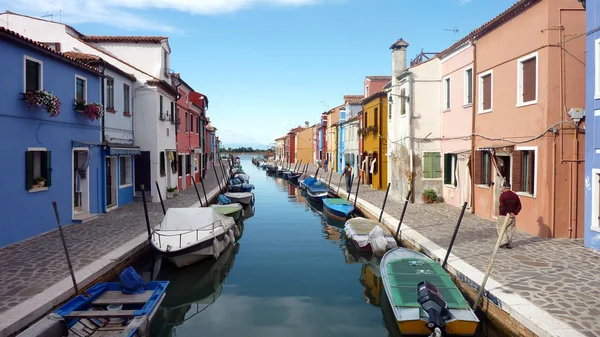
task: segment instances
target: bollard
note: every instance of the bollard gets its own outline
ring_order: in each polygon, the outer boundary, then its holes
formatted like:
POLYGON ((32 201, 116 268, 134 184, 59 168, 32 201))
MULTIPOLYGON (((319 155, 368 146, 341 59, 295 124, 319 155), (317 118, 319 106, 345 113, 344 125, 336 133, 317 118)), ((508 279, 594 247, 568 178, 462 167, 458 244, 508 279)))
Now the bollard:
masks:
POLYGON ((72 265, 71 262, 67 246, 63 231, 60 220, 59 211, 58 213, 57 205, 56 201, 53 201, 52 203, 54 210, 61 238, 67 261, 68 266, 74 287, 75 292, 76 296, 79 292, 72 265))
POLYGON ((445 269, 447 262, 448 259, 454 244, 458 231, 464 215, 465 210, 467 206, 467 202, 464 202, 462 209, 453 234, 451 241, 444 260, 442 266, 445 269))
MULTIPOLYGON (((191 178, 194 185, 197 196, 199 200, 200 207, 203 207, 200 194, 199 193, 197 185, 195 181, 195 179, 193 175, 192 176, 191 178)), ((208 208, 208 205, 207 206, 208 208)))
POLYGON ((164 205, 163 198, 162 200, 162 195, 160 190, 159 185, 157 181, 155 181, 156 186, 158 193, 161 204, 162 209, 163 211, 163 215, 166 215, 166 211, 164 205))
POLYGON ((382 222, 381 221, 384 211, 388 196, 388 195, 390 188, 390 184, 389 182, 386 191, 386 193, 384 199, 381 211, 378 222, 382 222))
POLYGON ((355 210, 356 208, 356 206, 358 195, 360 184, 361 179, 360 175, 358 181, 357 186, 357 190, 355 196, 354 205, 355 210))
POLYGON ((144 184, 141 184, 140 187, 141 190, 143 203, 145 216, 147 230, 148 232, 148 239, 150 240, 152 234, 150 222, 148 213, 146 199, 145 195, 144 184))
POLYGON ((395 239, 398 239, 398 237, 403 220, 411 195, 411 191, 409 191, 405 200, 403 208, 399 222, 396 232, 395 237, 395 239))

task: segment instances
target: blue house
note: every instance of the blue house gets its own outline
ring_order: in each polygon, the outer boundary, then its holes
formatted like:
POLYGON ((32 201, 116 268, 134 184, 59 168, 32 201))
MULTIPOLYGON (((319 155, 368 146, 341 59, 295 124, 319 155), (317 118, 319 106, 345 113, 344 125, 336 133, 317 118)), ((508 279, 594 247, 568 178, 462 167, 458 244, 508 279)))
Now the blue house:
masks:
POLYGON ((342 173, 345 167, 344 144, 344 124, 346 120, 346 112, 345 108, 340 108, 340 120, 338 126, 338 156, 337 160, 339 164, 338 167, 338 173, 342 173))
MULTIPOLYGON (((587 69, 586 73, 586 106, 585 161, 585 215, 584 224, 585 228, 584 239, 585 246, 593 249, 600 250, 600 123, 596 123, 597 119, 600 114, 600 74, 597 68, 600 64, 600 31, 595 32, 587 35, 586 50, 586 65, 587 69)), ((588 0, 585 5, 586 7, 586 31, 590 31, 596 28, 600 22, 600 0, 588 0)))
POLYGON ((102 212, 103 180, 101 136, 101 107, 90 103, 100 102, 100 92, 101 74, 87 65, 4 28, 0 27, 0 49, 2 53, 0 89, 0 99, 2 106, 0 113, 0 157, 0 184, 4 196, 0 208, 3 216, 0 246, 4 246, 56 229, 56 223, 52 202, 56 200, 62 224, 67 224, 102 212), (76 101, 88 103, 76 105, 76 101))

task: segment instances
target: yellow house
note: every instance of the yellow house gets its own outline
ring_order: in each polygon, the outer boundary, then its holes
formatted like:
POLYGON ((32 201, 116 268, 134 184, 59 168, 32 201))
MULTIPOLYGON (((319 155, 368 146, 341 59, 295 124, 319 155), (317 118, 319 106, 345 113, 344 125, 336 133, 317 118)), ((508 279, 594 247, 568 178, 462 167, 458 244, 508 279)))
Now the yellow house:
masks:
POLYGON ((315 125, 305 128, 304 130, 300 131, 296 134, 296 151, 297 155, 296 158, 296 162, 302 161, 302 165, 308 163, 312 164, 314 162, 313 149, 313 140, 315 129, 315 125))
POLYGON ((329 164, 328 168, 332 170, 337 171, 339 162, 337 164, 338 152, 338 135, 337 131, 340 118, 340 110, 343 104, 332 109, 327 113, 328 117, 327 126, 327 156, 329 164))
POLYGON ((388 105, 387 95, 383 90, 368 97, 363 100, 363 114, 364 126, 360 131, 363 136, 363 161, 360 166, 367 172, 366 177, 366 183, 372 185, 373 188, 382 190, 387 188, 388 179, 387 176, 387 147, 388 105))

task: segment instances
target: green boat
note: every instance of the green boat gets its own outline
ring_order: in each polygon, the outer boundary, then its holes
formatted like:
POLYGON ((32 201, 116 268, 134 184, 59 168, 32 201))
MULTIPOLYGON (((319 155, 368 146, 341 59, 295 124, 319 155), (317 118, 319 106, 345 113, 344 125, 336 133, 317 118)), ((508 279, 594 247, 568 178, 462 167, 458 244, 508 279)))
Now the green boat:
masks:
POLYGON ((449 274, 438 264, 425 255, 405 248, 400 247, 387 252, 382 259, 380 266, 380 270, 385 291, 395 317, 399 329, 402 335, 415 336, 429 336, 436 330, 440 331, 442 336, 474 336, 479 322, 477 317, 452 280, 449 274))
POLYGON ((237 221, 240 217, 243 209, 242 205, 238 203, 234 203, 230 204, 225 204, 227 205, 214 204, 209 206, 219 213, 225 216, 231 217, 235 220, 237 221))

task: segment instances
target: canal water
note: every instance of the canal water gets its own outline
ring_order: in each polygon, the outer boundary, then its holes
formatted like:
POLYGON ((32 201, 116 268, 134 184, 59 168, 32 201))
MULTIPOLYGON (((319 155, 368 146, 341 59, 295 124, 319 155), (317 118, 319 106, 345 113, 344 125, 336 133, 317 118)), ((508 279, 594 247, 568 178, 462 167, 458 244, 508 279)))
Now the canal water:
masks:
MULTIPOLYGON (((280 178, 269 176, 251 163, 250 156, 242 159, 243 170, 251 177, 250 182, 255 185, 256 202, 253 209, 245 214, 246 218, 240 226, 242 237, 216 260, 210 259, 178 270, 166 261, 155 261, 145 268, 144 275, 153 274, 153 278, 171 281, 166 296, 151 325, 151 336, 238 336, 257 337, 280 336, 294 337, 347 336, 400 336, 379 279, 378 259, 359 255, 346 246, 342 233, 343 223, 335 223, 323 218, 318 205, 311 205, 295 187, 280 178)), ((483 324, 481 336, 504 337, 483 324)))

